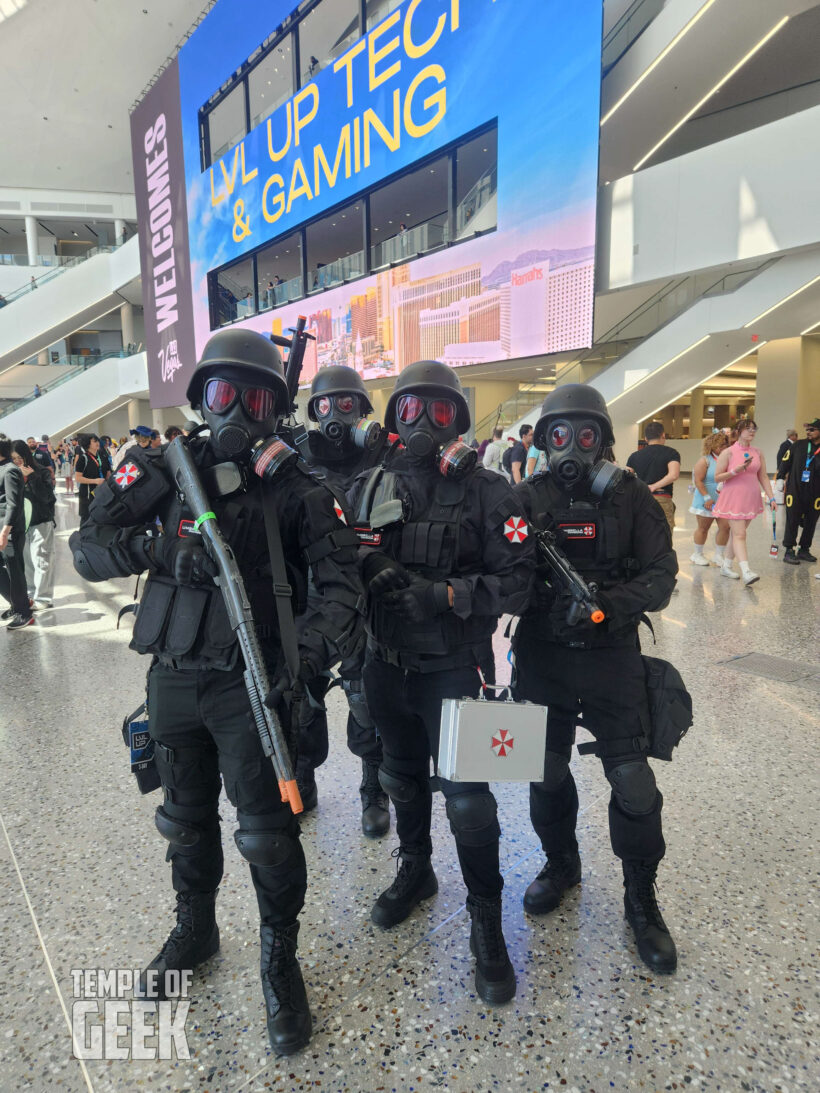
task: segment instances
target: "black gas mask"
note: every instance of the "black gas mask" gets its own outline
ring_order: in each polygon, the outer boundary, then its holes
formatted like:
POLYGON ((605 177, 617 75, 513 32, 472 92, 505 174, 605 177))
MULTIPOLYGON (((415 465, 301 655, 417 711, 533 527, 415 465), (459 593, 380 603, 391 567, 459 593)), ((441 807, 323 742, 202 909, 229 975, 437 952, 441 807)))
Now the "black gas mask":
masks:
POLYGON ((458 432, 456 424, 457 407, 454 401, 445 397, 426 398, 410 393, 399 396, 396 404, 396 418, 398 434, 412 460, 422 464, 436 465, 442 475, 455 478, 463 477, 475 464, 477 456, 474 450, 457 439, 458 432))
POLYGON ((319 424, 319 429, 325 439, 340 449, 353 447, 363 450, 371 450, 378 442, 381 430, 377 422, 370 422, 362 416, 359 396, 355 394, 341 393, 342 394, 316 396, 313 402, 312 409, 319 424))
POLYGON ((605 446, 600 422, 591 417, 567 415, 549 420, 538 442, 545 442, 550 472, 560 487, 569 493, 583 488, 597 500, 602 500, 611 493, 623 477, 623 471, 611 462, 600 458, 605 446))
POLYGON ((206 380, 203 390, 201 412, 211 431, 211 444, 229 459, 240 461, 247 460, 257 442, 274 433, 278 417, 275 391, 256 382, 248 382, 247 375, 240 370, 226 366, 219 375, 206 380))

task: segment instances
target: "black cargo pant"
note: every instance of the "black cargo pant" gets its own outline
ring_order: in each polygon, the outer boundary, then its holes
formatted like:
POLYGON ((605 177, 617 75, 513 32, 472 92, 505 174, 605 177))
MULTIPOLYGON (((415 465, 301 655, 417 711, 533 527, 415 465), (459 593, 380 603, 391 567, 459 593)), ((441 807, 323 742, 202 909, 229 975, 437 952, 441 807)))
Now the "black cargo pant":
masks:
POLYGON ((8 602, 14 612, 27 617, 31 615, 25 575, 24 552, 26 539, 25 531, 11 531, 6 549, 0 552, 0 596, 8 602))
MULTIPOLYGON (((298 741, 298 768, 300 772, 313 771, 324 763, 328 757, 329 743, 327 717, 323 709, 317 709, 310 721, 300 726, 298 741)), ((347 725, 347 743, 350 751, 364 761, 380 764, 382 759, 382 744, 373 722, 367 723, 367 710, 359 714, 359 721, 351 709, 348 714, 347 725)), ((332 680, 323 674, 310 681, 309 688, 311 695, 322 706, 332 680)))
POLYGON ((663 802, 647 760, 649 717, 644 671, 636 636, 635 645, 579 650, 535 638, 523 622, 516 633, 515 696, 548 706, 545 774, 544 781, 530 783, 530 816, 546 855, 577 851, 575 833, 578 809, 577 789, 569 767, 579 713, 583 715, 583 726, 595 737, 606 776, 613 787, 609 807, 610 838, 614 854, 624 861, 658 862, 665 854, 661 817, 663 802))
MULTIPOLYGON (((432 852, 431 831, 432 795, 429 779, 431 757, 438 758, 442 698, 478 697, 480 681, 476 667, 466 667, 423 673, 409 671, 374 658, 366 662, 363 674, 368 703, 382 740, 384 754, 383 767, 391 776, 405 781, 412 790, 412 799, 404 802, 392 798, 396 814, 396 825, 402 849, 429 856, 432 852)), ((503 882, 499 867, 499 828, 495 812, 495 800, 486 783, 453 782, 442 778, 439 782, 445 799, 464 881, 470 894, 483 898, 494 898, 501 894, 503 882), (481 819, 473 831, 465 830, 460 818, 465 804, 477 804, 481 819)))
MULTIPOLYGON (((802 526, 802 532, 800 536, 799 549, 808 551, 812 545, 815 529, 820 513, 820 497, 811 497, 808 492, 798 492, 792 494, 787 491, 786 500, 786 514, 783 544, 785 548, 791 550, 797 543, 798 533, 802 526)), ((806 491, 811 487, 806 486, 806 491)))
POLYGON ((218 806, 222 776, 228 798, 236 808, 239 828, 284 833, 293 839, 292 853, 283 864, 268 868, 250 866, 262 924, 281 927, 294 923, 303 905, 306 887, 306 864, 299 837, 299 825, 289 806, 283 803, 270 760, 264 756, 258 736, 251 727, 249 703, 240 667, 228 672, 215 670, 181 671, 155 664, 149 673, 148 702, 150 735, 156 743, 155 754, 164 794, 163 810, 171 817, 196 829, 200 837, 193 846, 169 845, 173 886, 177 892, 214 891, 222 879, 223 863, 218 806))

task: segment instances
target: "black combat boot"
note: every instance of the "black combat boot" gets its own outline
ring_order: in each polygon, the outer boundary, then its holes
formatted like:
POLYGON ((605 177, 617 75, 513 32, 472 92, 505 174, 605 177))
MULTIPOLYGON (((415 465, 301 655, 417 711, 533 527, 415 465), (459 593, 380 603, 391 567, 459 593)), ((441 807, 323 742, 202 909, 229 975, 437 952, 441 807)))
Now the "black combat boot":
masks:
POLYGON ((285 929, 264 925, 260 927, 261 947, 261 978, 267 1013, 267 1029, 272 1050, 278 1055, 291 1055, 305 1047, 311 1038, 312 1022, 305 987, 296 953, 299 924, 295 923, 285 929))
POLYGON ((783 560, 785 564, 798 565, 800 564, 799 558, 792 549, 786 548, 783 560))
POLYGON ((314 768, 310 765, 297 760, 295 776, 305 814, 315 809, 318 802, 318 795, 314 768))
POLYGON ((516 990, 516 977, 508 955, 502 928, 502 901, 500 896, 494 899, 483 899, 470 895, 467 899, 467 905, 472 921, 470 940, 470 949, 476 959, 475 983, 477 992, 483 1001, 492 1004, 506 1003, 514 997, 516 990))
POLYGON ((664 921, 657 903, 655 893, 655 881, 658 863, 632 862, 623 862, 625 915, 634 932, 640 957, 646 965, 657 972, 666 973, 675 972, 677 965, 676 946, 664 921))
POLYGON ((220 944, 218 928, 215 917, 215 904, 216 892, 182 892, 176 894, 176 907, 177 923, 160 951, 141 975, 137 993, 138 997, 152 1001, 167 1001, 165 989, 167 971, 192 969, 207 960, 217 952, 220 944), (148 972, 157 971, 156 977, 152 977, 152 987, 148 980, 148 972))
POLYGON ((360 793, 362 804, 362 830, 364 835, 370 838, 378 838, 386 834, 390 827, 389 798, 382 788, 378 779, 379 763, 362 760, 363 777, 360 787, 360 793))
POLYGON ((422 900, 432 897, 438 890, 437 878, 432 868, 429 854, 422 852, 414 852, 411 848, 400 847, 392 852, 392 856, 400 860, 396 878, 392 885, 379 896, 371 911, 371 918, 374 923, 384 928, 389 928, 403 921, 422 900))
POLYGON ((797 552, 796 556, 798 560, 805 561, 812 563, 816 562, 817 558, 807 549, 801 547, 797 552))
POLYGON ((523 902, 524 910, 531 914, 544 914, 554 910, 559 906, 564 891, 581 883, 581 861, 577 848, 574 852, 552 853, 542 869, 525 891, 523 902))

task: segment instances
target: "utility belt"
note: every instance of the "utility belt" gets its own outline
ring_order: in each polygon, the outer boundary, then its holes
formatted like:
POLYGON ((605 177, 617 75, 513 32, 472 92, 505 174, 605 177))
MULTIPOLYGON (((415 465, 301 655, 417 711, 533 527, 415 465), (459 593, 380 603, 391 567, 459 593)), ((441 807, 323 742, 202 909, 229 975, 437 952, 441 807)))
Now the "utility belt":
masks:
POLYGON ((367 649, 368 659, 373 659, 409 671, 426 674, 466 667, 476 667, 487 663, 492 656, 492 644, 490 639, 486 644, 459 648, 440 655, 429 655, 397 650, 380 645, 369 638, 367 649))

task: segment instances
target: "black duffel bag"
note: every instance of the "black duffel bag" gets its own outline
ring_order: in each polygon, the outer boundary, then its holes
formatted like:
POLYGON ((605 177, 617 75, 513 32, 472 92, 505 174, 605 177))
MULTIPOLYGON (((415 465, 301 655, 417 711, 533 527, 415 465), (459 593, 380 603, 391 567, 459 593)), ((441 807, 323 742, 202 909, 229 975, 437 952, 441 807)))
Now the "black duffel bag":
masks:
POLYGON ((651 726, 651 740, 649 757, 671 762, 674 749, 681 741, 693 723, 691 696, 687 690, 680 674, 673 665, 661 659, 643 655, 643 660, 649 706, 651 726))

